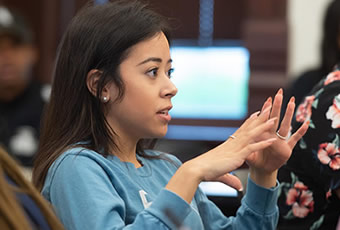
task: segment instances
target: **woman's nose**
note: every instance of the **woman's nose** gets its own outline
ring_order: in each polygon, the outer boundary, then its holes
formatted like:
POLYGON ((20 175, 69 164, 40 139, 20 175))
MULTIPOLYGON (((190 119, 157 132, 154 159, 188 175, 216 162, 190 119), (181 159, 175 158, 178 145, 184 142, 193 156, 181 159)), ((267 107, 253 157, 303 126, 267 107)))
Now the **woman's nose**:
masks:
POLYGON ((161 93, 163 97, 169 97, 171 98, 177 94, 178 90, 177 88, 171 80, 167 77, 166 76, 165 84, 164 88, 163 88, 161 93))

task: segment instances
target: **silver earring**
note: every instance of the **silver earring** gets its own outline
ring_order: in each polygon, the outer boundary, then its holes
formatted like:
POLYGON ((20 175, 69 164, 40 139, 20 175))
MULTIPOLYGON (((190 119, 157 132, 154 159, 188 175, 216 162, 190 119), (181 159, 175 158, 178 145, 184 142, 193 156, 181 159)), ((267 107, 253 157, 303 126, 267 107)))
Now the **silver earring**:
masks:
POLYGON ((108 99, 105 95, 103 98, 103 102, 105 103, 109 100, 108 99))

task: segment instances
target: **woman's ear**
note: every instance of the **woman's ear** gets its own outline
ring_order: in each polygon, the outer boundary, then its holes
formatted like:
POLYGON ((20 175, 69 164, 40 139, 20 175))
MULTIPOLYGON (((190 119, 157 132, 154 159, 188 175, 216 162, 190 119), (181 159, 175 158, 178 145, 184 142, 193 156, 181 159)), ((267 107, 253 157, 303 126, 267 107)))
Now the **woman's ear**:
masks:
POLYGON ((99 80, 101 76, 102 72, 97 69, 93 69, 88 72, 86 81, 87 87, 89 91, 92 95, 96 97, 97 95, 97 88, 99 80))
MULTIPOLYGON (((97 69, 93 69, 88 72, 86 81, 87 87, 90 93, 95 97, 97 97, 97 93, 98 85, 100 78, 102 75, 102 71, 101 71, 97 69)), ((100 96, 100 100, 104 103, 107 103, 110 99, 110 94, 108 88, 110 84, 108 84, 104 87, 103 88, 100 96)))
MULTIPOLYGON (((98 83, 102 74, 103 73, 99 70, 97 69, 93 69, 89 71, 87 75, 87 79, 86 84, 87 82, 87 87, 91 94, 95 97, 97 97, 97 95, 98 83)), ((102 93, 103 94, 99 96, 102 98, 100 100, 104 103, 108 102, 109 100, 109 96, 105 87, 104 88, 102 93)))

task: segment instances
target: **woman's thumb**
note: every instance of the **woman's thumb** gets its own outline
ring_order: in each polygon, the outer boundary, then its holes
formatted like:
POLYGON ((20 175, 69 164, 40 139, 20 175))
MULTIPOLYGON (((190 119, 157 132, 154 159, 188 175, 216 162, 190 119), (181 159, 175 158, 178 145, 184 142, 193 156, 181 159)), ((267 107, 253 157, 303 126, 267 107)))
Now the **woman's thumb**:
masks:
POLYGON ((218 181, 230 186, 238 191, 243 191, 243 187, 241 182, 239 178, 229 173, 226 174, 217 178, 217 182, 218 181))

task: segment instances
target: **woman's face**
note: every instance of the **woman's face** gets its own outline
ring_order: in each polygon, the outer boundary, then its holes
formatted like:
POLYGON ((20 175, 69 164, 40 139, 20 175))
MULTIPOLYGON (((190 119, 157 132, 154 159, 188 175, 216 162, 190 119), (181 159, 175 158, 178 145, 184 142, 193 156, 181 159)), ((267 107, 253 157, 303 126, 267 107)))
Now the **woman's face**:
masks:
POLYGON ((168 111, 172 108, 171 98, 176 95, 177 89, 170 79, 170 75, 172 71, 169 44, 164 34, 161 32, 151 38, 141 42, 132 47, 127 58, 120 64, 120 74, 125 86, 125 93, 121 101, 114 102, 118 91, 114 84, 110 84, 108 92, 110 99, 108 111, 106 118, 109 123, 118 136, 123 140, 127 138, 134 141, 137 141, 142 138, 157 138, 162 137, 166 134, 168 123, 171 118, 168 111))

